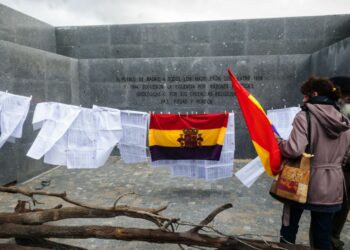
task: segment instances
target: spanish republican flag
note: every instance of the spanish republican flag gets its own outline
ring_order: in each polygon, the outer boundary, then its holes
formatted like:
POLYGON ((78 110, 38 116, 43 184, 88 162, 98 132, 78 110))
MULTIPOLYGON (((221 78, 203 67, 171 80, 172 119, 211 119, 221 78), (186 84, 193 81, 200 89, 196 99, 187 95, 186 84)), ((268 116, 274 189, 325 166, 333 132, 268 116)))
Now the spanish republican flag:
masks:
POLYGON ((196 159, 203 160, 219 160, 220 158, 228 121, 228 114, 191 114, 187 115, 183 114, 179 115, 175 114, 151 114, 149 129, 149 144, 152 161, 167 159, 180 160, 196 159))
POLYGON ((259 103, 239 82, 233 74, 229 68, 228 72, 230 76, 234 90, 244 118, 255 149, 266 171, 269 176, 273 176, 277 174, 280 170, 281 159, 281 155, 279 147, 276 139, 274 133, 274 129, 271 123, 267 117, 264 110, 259 103))

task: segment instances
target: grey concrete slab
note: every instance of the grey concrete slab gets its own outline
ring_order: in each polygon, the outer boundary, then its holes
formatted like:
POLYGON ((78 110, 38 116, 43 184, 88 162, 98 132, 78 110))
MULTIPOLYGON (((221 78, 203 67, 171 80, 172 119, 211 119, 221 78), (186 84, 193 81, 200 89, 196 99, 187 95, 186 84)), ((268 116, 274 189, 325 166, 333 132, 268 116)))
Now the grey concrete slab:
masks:
POLYGON ((80 50, 79 46, 59 46, 57 49, 57 54, 67 56, 74 58, 80 58, 80 50))
POLYGON ((312 73, 329 77, 329 76, 342 75, 350 75, 350 71, 348 66, 348 58, 350 51, 350 39, 348 38, 337 43, 329 47, 323 49, 312 54, 311 59, 311 63, 312 73))
POLYGON ((121 44, 123 45, 112 45, 111 48, 111 58, 140 58, 142 53, 143 47, 142 45, 125 45, 121 44))
POLYGON ((83 59, 88 58, 109 58, 111 54, 111 47, 107 44, 108 45, 103 44, 93 45, 85 45, 85 44, 78 47, 77 47, 79 55, 79 57, 83 59))
POLYGON ((347 15, 331 15, 326 17, 325 26, 325 36, 328 37, 336 37, 339 39, 338 41, 343 39, 349 37, 348 31, 349 32, 350 21, 350 17, 347 15))
POLYGON ((59 27, 55 29, 56 38, 56 42, 62 46, 77 46, 80 44, 80 40, 79 31, 78 27, 59 27))
POLYGON ((11 66, 15 68, 14 77, 22 79, 34 79, 45 80, 45 73, 46 65, 43 54, 40 51, 16 45, 10 45, 9 50, 11 54, 10 56, 12 59, 13 63, 11 66))
POLYGON ((13 93, 15 94, 27 96, 32 96, 34 102, 42 102, 47 101, 47 95, 46 97, 47 88, 44 80, 34 79, 24 80, 26 79, 19 79, 17 78, 14 82, 13 89, 13 93))
POLYGON ((85 60, 87 61, 84 61, 89 63, 89 81, 94 82, 107 82, 116 81, 116 77, 120 74, 123 74, 123 70, 126 65, 124 66, 122 62, 118 60, 112 60, 100 59, 98 60, 85 60))
POLYGON ((341 41, 328 49, 333 50, 335 50, 336 59, 335 60, 335 68, 334 75, 345 75, 349 76, 350 74, 350 68, 346 65, 349 65, 350 47, 350 39, 348 38, 346 39, 341 41))
POLYGON ((141 44, 142 38, 142 30, 140 26, 141 25, 111 25, 110 28, 111 36, 110 34, 111 40, 111 44, 137 44, 141 44))
POLYGON ((72 103, 72 99, 71 84, 70 82, 52 81, 51 81, 47 83, 48 92, 47 90, 47 100, 54 102, 58 102, 63 103, 70 104, 72 103))
POLYGON ((14 61, 14 57, 11 56, 11 51, 9 48, 9 43, 1 41, 0 42, 0 56, 1 58, 0 63, 0 67, 1 77, 6 78, 10 78, 14 77, 15 73, 14 61))
POLYGON ((53 168, 53 166, 50 166, 46 164, 44 164, 42 160, 35 160, 28 157, 26 155, 32 143, 28 143, 30 144, 16 144, 16 151, 15 151, 18 157, 17 160, 18 160, 17 177, 16 179, 18 183, 24 182, 25 181, 53 168))
POLYGON ((141 42, 144 44, 174 44, 178 43, 179 39, 178 34, 179 25, 175 24, 146 24, 141 26, 140 25, 141 38, 141 42))
POLYGON ((198 57, 204 55, 209 55, 210 53, 210 44, 206 43, 190 43, 186 44, 176 45, 176 56, 179 57, 198 57))
POLYGON ((209 42, 212 43, 221 43, 226 42, 224 43, 235 42, 242 42, 246 40, 248 29, 248 25, 249 21, 247 20, 237 20, 235 21, 224 21, 208 22, 207 24, 209 27, 209 42))
POLYGON ((160 43, 159 44, 153 43, 146 43, 148 44, 143 44, 141 53, 141 57, 143 58, 147 58, 166 57, 172 57, 176 56, 176 52, 177 48, 170 44, 166 44, 160 43))
POLYGON ((110 42, 110 35, 109 26, 105 26, 101 25, 102 26, 86 26, 80 27, 78 31, 79 41, 83 43, 84 45, 95 44, 100 44, 98 45, 105 44, 109 44, 110 42))
POLYGON ((211 54, 215 54, 217 56, 222 56, 233 55, 233 56, 237 55, 241 55, 245 53, 245 44, 243 41, 240 41, 236 42, 230 42, 212 43, 210 44, 210 48, 211 54))
POLYGON ((79 70, 80 66, 79 65, 79 61, 74 59, 71 59, 70 62, 70 70, 69 68, 70 82, 71 99, 70 103, 74 105, 82 105, 80 97, 80 79, 79 70))
POLYGON ((133 99, 128 100, 128 93, 126 89, 125 84, 120 84, 104 82, 103 83, 95 84, 90 86, 91 91, 94 95, 90 98, 92 102, 90 108, 92 105, 92 103, 102 105, 100 106, 117 107, 123 107, 128 102, 133 102, 137 99, 133 96, 129 97, 131 98, 135 98, 133 99))
POLYGON ((297 39, 320 39, 324 38, 325 32, 325 26, 326 18, 321 16, 322 17, 308 17, 298 18, 296 17, 286 18, 285 23, 285 37, 292 40, 297 39))
POLYGON ((282 40, 278 41, 268 40, 264 41, 254 40, 250 40, 245 43, 245 48, 246 54, 253 55, 268 55, 289 54, 294 54, 294 52, 288 52, 287 54, 286 47, 286 42, 287 44, 289 43, 282 40))
POLYGON ((284 39, 285 35, 285 22, 282 18, 278 18, 276 19, 263 19, 249 20, 248 25, 248 39, 249 41, 254 40, 259 40, 257 41, 266 40, 274 41, 277 43, 279 40, 284 39))
POLYGON ((16 11, 6 6, 0 4, 0 40, 3 40, 12 42, 27 46, 36 48, 52 52, 56 52, 55 30, 54 27, 24 14, 16 11))
POLYGON ((0 183, 9 183, 17 181, 17 169, 19 165, 18 158, 19 160, 18 153, 16 150, 16 145, 8 142, 7 141, 1 149, 0 154, 0 183))
POLYGON ((57 38, 57 52, 73 57, 90 59, 97 58, 116 58, 165 57, 220 56, 252 55, 287 54, 296 54, 311 53, 340 40, 350 35, 350 31, 346 28, 349 20, 349 15, 300 17, 241 20, 173 23, 145 24, 75 27, 58 27, 56 32, 57 38), (110 45, 110 51, 101 49, 110 45), (85 37, 84 39, 79 38, 80 31, 85 37), (97 47, 92 53, 92 45, 97 47), (86 49, 91 46, 91 50, 86 49), (241 44, 245 45, 243 49, 241 44))
POLYGON ((47 54, 44 59, 46 67, 45 78, 48 81, 52 80, 55 81, 61 81, 65 82, 70 83, 71 77, 70 71, 71 65, 71 59, 66 57, 60 56, 55 55, 57 54, 47 54))
POLYGON ((189 23, 179 23, 178 26, 178 41, 181 43, 208 43, 209 41, 209 27, 207 22, 191 22, 189 23))
POLYGON ((311 39, 293 39, 293 41, 291 41, 285 44, 284 53, 280 53, 283 54, 294 54, 297 50, 299 55, 300 54, 309 54, 314 52, 324 47, 325 40, 321 36, 321 39, 318 35, 317 38, 311 39))

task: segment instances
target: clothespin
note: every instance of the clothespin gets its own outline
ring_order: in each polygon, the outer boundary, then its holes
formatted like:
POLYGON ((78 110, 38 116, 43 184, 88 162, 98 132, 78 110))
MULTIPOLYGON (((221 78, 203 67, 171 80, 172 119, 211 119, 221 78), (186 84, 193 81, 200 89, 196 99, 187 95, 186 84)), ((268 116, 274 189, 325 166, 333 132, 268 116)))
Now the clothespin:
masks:
POLYGON ((197 114, 197 111, 194 113, 197 114))
POLYGON ((225 114, 226 116, 227 112, 225 109, 225 114))
POLYGON ((191 111, 191 114, 194 114, 194 111, 191 111))
POLYGON ((159 112, 162 114, 163 114, 163 112, 159 112))
POLYGON ((300 108, 300 104, 298 104, 298 108, 300 108))
POLYGON ((8 92, 8 90, 6 90, 6 95, 8 92))
POLYGON ((170 112, 167 113, 170 114, 170 112))
POLYGON ((180 116, 180 112, 178 112, 179 118, 180 116))

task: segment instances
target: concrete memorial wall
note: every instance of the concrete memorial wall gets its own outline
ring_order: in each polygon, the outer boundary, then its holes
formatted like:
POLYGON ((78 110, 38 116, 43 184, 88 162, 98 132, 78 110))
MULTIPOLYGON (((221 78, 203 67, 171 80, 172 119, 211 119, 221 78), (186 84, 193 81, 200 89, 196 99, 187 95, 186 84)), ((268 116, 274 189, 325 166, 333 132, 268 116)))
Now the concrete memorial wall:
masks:
POLYGON ((236 158, 250 158, 254 153, 240 110, 235 98, 227 72, 227 67, 231 68, 245 87, 257 98, 266 109, 298 105, 300 100, 298 92, 299 84, 308 76, 309 68, 309 55, 294 55, 284 56, 248 56, 226 57, 178 58, 122 59, 96 59, 80 60, 80 74, 81 80, 80 84, 81 94, 80 99, 86 107, 95 104, 134 110, 177 113, 190 113, 195 112, 202 113, 229 112, 233 110, 236 116, 236 158))
POLYGON ((60 27, 56 28, 57 52, 64 55, 82 59, 95 58, 142 58, 165 57, 203 57, 253 55, 307 54, 309 54, 350 36, 350 15, 333 15, 332 16, 298 17, 243 20, 194 22, 180 23, 116 25, 73 27, 60 27))
POLYGON ((79 95, 78 92, 78 60, 36 49, 0 40, 0 90, 26 96, 32 96, 31 107, 23 128, 23 135, 21 139, 17 139, 15 144, 7 142, 0 150, 0 184, 3 184, 15 181, 23 181, 35 176, 45 171, 49 170, 52 166, 45 165, 42 161, 37 161, 27 157, 26 154, 35 138, 38 132, 33 130, 31 123, 35 106, 38 102, 53 101, 78 104, 75 97, 79 95))
POLYGON ((90 107, 94 104, 123 109, 177 113, 209 113, 234 111, 236 115, 236 158, 253 158, 255 154, 231 86, 226 69, 230 67, 242 83, 261 103, 265 109, 295 106, 301 101, 299 86, 311 73, 329 76, 336 74, 350 75, 348 67, 350 26, 350 15, 226 21, 128 25, 117 25, 74 27, 53 27, 1 5, 0 6, 0 90, 33 97, 30 113, 25 123, 24 136, 14 144, 7 143, 0 151, 0 185, 13 181, 23 181, 51 168, 40 161, 35 161, 25 156, 37 133, 32 130, 31 121, 35 104, 44 101, 54 101, 90 107))
POLYGON ((40 21, 31 17, 0 4, 0 40, 7 41, 26 46, 55 53, 56 51, 56 46, 55 27, 40 21))

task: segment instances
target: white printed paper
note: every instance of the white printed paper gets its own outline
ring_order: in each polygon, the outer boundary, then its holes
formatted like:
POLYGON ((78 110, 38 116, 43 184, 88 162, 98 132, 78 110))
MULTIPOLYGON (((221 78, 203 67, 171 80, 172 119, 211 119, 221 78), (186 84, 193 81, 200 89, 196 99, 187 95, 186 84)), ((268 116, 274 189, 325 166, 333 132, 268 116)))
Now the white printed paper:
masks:
POLYGON ((34 114, 33 121, 37 125, 42 122, 42 127, 37 137, 26 155, 34 159, 39 159, 47 153, 55 145, 57 141, 61 139, 73 122, 78 116, 81 110, 79 107, 57 103, 50 103, 46 105, 46 109, 39 108, 34 110, 34 114), (40 119, 36 118, 40 117, 40 119))
POLYGON ((23 125, 28 113, 30 105, 31 97, 21 96, 3 92, 0 92, 0 113, 1 111, 0 120, 1 135, 0 138, 0 149, 4 145, 6 141, 15 142, 15 138, 21 138, 22 136, 23 125))
POLYGON ((290 108, 267 110, 267 115, 271 122, 275 127, 278 132, 283 139, 288 139, 292 129, 292 123, 296 114, 301 110, 300 108, 296 107, 290 107, 290 108))
POLYGON ((120 140, 122 133, 120 110, 96 106, 91 109, 57 103, 42 103, 38 104, 34 114, 33 123, 36 127, 42 127, 37 137, 27 155, 33 158, 38 159, 45 155, 44 162, 49 164, 64 165, 68 168, 96 168, 104 165, 113 149, 120 140))
POLYGON ((237 172, 236 171, 235 175, 246 187, 250 188, 255 182, 264 172, 265 171, 259 158, 260 157, 256 157, 246 165, 237 172))
POLYGON ((147 133, 148 121, 149 117, 148 113, 135 111, 123 110, 121 113, 121 119, 123 130, 123 135, 118 147, 120 151, 121 159, 126 163, 135 163, 146 162, 148 161, 147 156, 146 146, 147 140, 147 133))

